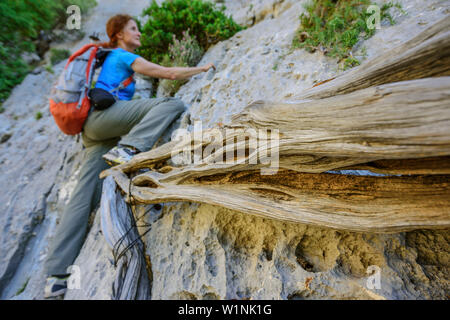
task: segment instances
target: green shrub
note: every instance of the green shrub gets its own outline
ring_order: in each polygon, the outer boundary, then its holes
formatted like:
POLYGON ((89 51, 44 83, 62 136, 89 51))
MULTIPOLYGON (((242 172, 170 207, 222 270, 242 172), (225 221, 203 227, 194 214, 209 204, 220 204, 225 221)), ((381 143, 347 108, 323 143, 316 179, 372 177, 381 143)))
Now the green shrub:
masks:
MULTIPOLYGON (((337 58, 344 63, 344 68, 352 67, 359 64, 358 60, 352 57, 350 52, 353 47, 361 38, 368 39, 376 32, 375 28, 369 29, 366 21, 372 15, 366 12, 367 7, 372 4, 370 0, 315 0, 305 5, 306 13, 300 14, 300 26, 293 41, 293 48, 303 48, 310 52, 318 50, 322 50, 326 55, 337 58)), ((390 8, 395 7, 401 9, 401 5, 390 2, 384 5, 380 9, 380 20, 388 19, 391 24, 396 23, 388 12, 390 8)))
POLYGON ((45 70, 50 73, 54 74, 54 71, 51 65, 47 65, 46 67, 45 65, 45 70))
POLYGON ((97 4, 95 0, 62 0, 58 1, 50 0, 2 0, 0 3, 0 24, 2 28, 0 35, 0 103, 6 100, 14 86, 20 83, 31 69, 21 57, 24 52, 37 52, 34 41, 38 38, 40 31, 49 31, 59 24, 65 23, 68 16, 66 10, 69 5, 78 5, 82 13, 97 4))
POLYGON ((187 31, 183 31, 181 40, 176 39, 174 34, 172 44, 169 45, 169 54, 175 66, 176 65, 196 66, 202 58, 204 52, 195 37, 190 35, 189 32, 189 28, 187 31))
POLYGON ((70 57, 70 51, 65 49, 60 49, 52 48, 50 51, 51 55, 50 60, 52 65, 54 65, 61 61, 62 61, 70 57))
MULTIPOLYGON (((190 37, 189 30, 182 32, 183 36, 181 40, 176 39, 174 34, 173 37, 173 43, 169 45, 169 54, 165 55, 161 64, 167 67, 171 67, 175 66, 180 67, 189 67, 196 66, 201 59, 204 52, 194 37, 190 37)), ((174 96, 174 95, 182 85, 188 81, 187 79, 177 80, 162 79, 159 84, 170 96, 174 96)))
POLYGON ((141 46, 137 51, 138 54, 151 61, 159 64, 164 60, 164 56, 167 52, 173 40, 173 36, 179 40, 182 36, 183 31, 190 29, 191 35, 195 37, 202 49, 206 51, 210 46, 222 40, 227 39, 244 28, 234 22, 230 15, 228 18, 224 13, 225 7, 216 8, 215 3, 198 0, 170 0, 163 2, 160 6, 153 0, 150 6, 144 10, 142 16, 148 18, 146 23, 142 26, 141 46))
POLYGON ((1 41, 0 43, 0 103, 2 103, 6 100, 10 93, 13 87, 21 82, 27 73, 30 71, 28 66, 24 60, 20 56, 21 52, 18 48, 5 46, 1 41))
POLYGON ((39 111, 38 111, 35 116, 35 119, 38 120, 42 118, 42 113, 39 111))

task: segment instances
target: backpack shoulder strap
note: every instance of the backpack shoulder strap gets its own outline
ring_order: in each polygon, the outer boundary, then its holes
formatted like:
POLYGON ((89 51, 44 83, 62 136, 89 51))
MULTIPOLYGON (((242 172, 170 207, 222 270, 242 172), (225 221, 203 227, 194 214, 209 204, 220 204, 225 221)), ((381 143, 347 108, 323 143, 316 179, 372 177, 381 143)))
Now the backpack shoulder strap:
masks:
POLYGON ((134 80, 133 75, 130 76, 130 77, 126 79, 122 82, 123 86, 123 88, 124 88, 131 84, 134 80))
POLYGON ((98 49, 98 45, 91 43, 89 44, 87 44, 82 47, 70 56, 66 64, 65 68, 76 58, 84 53, 88 50, 93 47, 97 47, 98 49))
POLYGON ((125 88, 129 85, 134 81, 133 75, 130 76, 130 77, 122 81, 117 87, 110 90, 109 92, 111 93, 117 90, 119 90, 125 88))

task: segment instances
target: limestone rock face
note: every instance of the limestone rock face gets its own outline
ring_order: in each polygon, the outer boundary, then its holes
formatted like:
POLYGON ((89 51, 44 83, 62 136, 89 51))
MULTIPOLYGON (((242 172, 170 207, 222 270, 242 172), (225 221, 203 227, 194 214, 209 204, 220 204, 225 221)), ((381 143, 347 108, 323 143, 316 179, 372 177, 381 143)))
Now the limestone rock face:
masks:
MULTIPOLYGON (((141 221, 150 224, 151 229, 143 238, 152 272, 151 299, 448 299, 450 273, 449 230, 428 231, 420 230, 405 233, 379 234, 347 232, 292 223, 279 222, 205 204, 186 203, 165 204, 159 215, 144 215, 141 221)), ((29 75, 4 104, 5 112, 0 113, 0 174, 4 187, 0 193, 2 231, 0 235, 0 299, 42 299, 44 284, 43 263, 56 225, 74 187, 82 155, 80 142, 59 132, 48 110, 48 96, 51 86, 66 62, 55 65, 53 74, 45 71, 29 75), (36 120, 37 111, 42 112, 42 119, 36 120)), ((287 0, 244 1, 224 0, 228 12, 238 22, 249 27, 230 39, 216 44, 205 55, 199 65, 214 61, 218 71, 196 75, 176 93, 189 107, 189 114, 174 125, 192 130, 194 121, 200 120, 204 128, 227 123, 248 104, 257 100, 284 100, 319 82, 342 73, 335 60, 321 54, 289 49, 305 1, 287 0)), ((116 272, 111 262, 111 252, 103 238, 97 212, 82 250, 75 263, 81 270, 80 288, 69 290, 65 299, 110 299, 112 283, 116 272)), ((396 26, 383 25, 371 39, 359 43, 353 55, 358 56, 364 46, 368 59, 411 38, 449 13, 448 3, 440 1, 399 0, 408 15, 396 15, 396 26)), ((105 41, 104 26, 108 17, 119 12, 138 14, 148 3, 139 0, 127 1, 97 0, 98 5, 85 20, 86 39, 75 43, 60 43, 58 47, 70 48, 72 52, 88 41, 87 37, 96 30, 105 41)), ((148 98, 149 84, 139 80, 140 97, 148 98)), ((137 217, 145 212, 146 207, 139 207, 137 217)), ((172 127, 162 140, 168 141, 172 127)))
POLYGON ((256 217, 208 205, 192 205, 184 203, 165 207, 159 220, 152 224, 152 229, 146 237, 147 252, 151 258, 153 278, 152 299, 446 299, 449 258, 448 231, 421 231, 384 235, 354 233, 281 222, 256 217), (379 276, 379 287, 370 275, 379 276))
MULTIPOLYGON (((11 137, 0 145, 0 172, 3 187, 0 193, 0 202, 4 205, 0 218, 2 229, 0 236, 0 287, 5 298, 10 298, 29 279, 27 287, 32 288, 37 280, 32 276, 42 271, 42 264, 46 250, 46 243, 54 228, 58 213, 68 199, 68 189, 73 182, 69 180, 81 160, 76 156, 81 148, 74 137, 64 136, 55 125, 48 109, 48 95, 52 83, 64 66, 63 62, 54 67, 54 75, 46 71, 36 75, 31 74, 26 77, 22 84, 15 88, 10 97, 4 104, 5 112, 0 115, 11 137), (35 117, 38 112, 42 112, 42 118, 37 121, 35 117)), ((43 284, 39 284, 40 290, 43 284)))
POLYGON ((242 25, 249 27, 265 19, 271 19, 276 18, 284 11, 291 7, 291 5, 296 1, 274 0, 233 0, 219 1, 215 0, 216 3, 225 5, 226 7, 225 13, 229 15, 231 14, 236 22, 242 25))

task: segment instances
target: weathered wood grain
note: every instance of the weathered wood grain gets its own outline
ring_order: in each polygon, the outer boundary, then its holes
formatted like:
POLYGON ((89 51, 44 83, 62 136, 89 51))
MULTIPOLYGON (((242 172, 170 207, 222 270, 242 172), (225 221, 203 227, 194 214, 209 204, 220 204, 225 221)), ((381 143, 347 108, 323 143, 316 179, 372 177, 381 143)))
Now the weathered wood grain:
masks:
MULTIPOLYGON (((245 133, 252 129, 279 130, 280 136, 278 148, 279 158, 279 167, 302 172, 322 172, 384 159, 411 159, 435 157, 444 157, 450 155, 450 77, 414 80, 383 85, 329 98, 291 103, 254 102, 233 118, 232 124, 226 127, 237 130, 234 134, 227 137, 225 128, 219 130, 224 138, 224 148, 219 148, 210 158, 204 158, 204 162, 185 166, 185 172, 201 171, 208 175, 227 170, 251 170, 259 168, 254 166, 262 148, 250 145, 250 141, 245 141, 245 133), (238 162, 227 164, 216 164, 227 153, 226 147, 247 154, 238 162)), ((128 163, 111 169, 129 172, 163 163, 187 146, 202 146, 204 152, 208 144, 207 140, 196 142, 193 135, 183 143, 174 141, 153 150, 137 155, 128 163)), ((204 132, 205 136, 218 129, 209 129, 204 132)), ((272 152, 276 151, 269 143, 267 149, 272 152)), ((100 175, 105 178, 107 171, 100 175)))
POLYGON ((342 170, 368 170, 372 172, 381 174, 404 175, 422 175, 439 174, 441 175, 450 174, 450 156, 445 156, 443 157, 417 158, 418 159, 401 159, 379 160, 347 167, 339 168, 342 170))
MULTIPOLYGON (((182 201, 191 201, 211 204, 267 218, 362 232, 384 233, 405 231, 421 228, 446 228, 450 226, 450 175, 390 177, 371 177, 330 174, 312 174, 281 170, 275 175, 262 175, 254 171, 243 171, 186 179, 177 184, 163 182, 165 176, 153 171, 136 176, 131 183, 131 194, 134 199, 143 203, 152 203, 182 201)), ((115 170, 113 177, 124 192, 128 193, 130 181, 124 173, 115 170)))

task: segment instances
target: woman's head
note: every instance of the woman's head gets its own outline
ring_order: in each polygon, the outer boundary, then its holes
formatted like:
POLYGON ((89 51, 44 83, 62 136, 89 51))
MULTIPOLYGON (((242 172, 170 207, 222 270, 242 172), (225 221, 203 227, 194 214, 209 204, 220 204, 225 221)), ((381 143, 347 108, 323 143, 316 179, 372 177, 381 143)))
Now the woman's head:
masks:
POLYGON ((132 51, 137 48, 141 45, 140 40, 141 33, 139 31, 136 23, 133 18, 129 15, 125 14, 119 14, 114 16, 109 19, 106 25, 106 32, 110 40, 110 41, 101 45, 111 48, 121 47, 127 50, 132 51))

